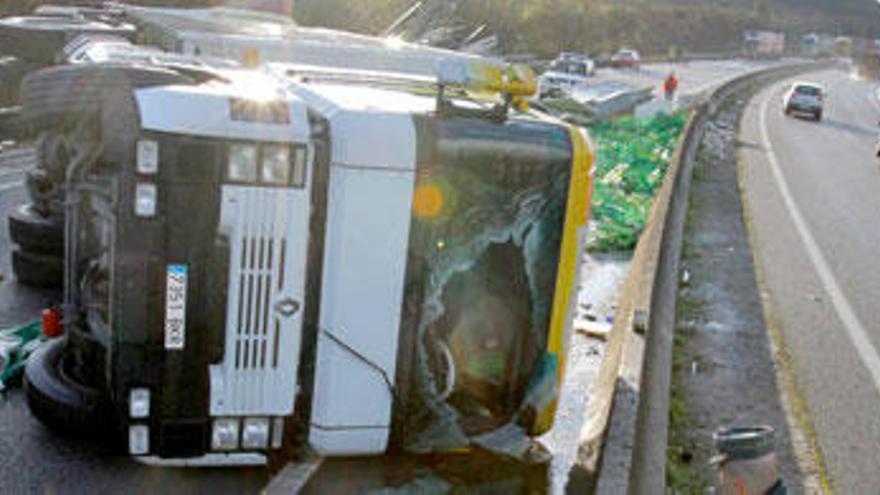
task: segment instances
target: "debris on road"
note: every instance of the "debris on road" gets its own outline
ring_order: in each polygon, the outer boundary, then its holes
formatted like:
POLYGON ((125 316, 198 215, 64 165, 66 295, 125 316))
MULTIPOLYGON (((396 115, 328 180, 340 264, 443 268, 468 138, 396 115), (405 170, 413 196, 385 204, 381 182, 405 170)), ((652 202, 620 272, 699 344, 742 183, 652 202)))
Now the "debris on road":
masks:
POLYGON ((16 327, 0 330, 0 391, 4 390, 19 378, 30 354, 40 345, 42 333, 40 320, 35 321, 16 327))
POLYGON ((574 322, 575 331, 586 335, 595 338, 605 341, 610 333, 612 326, 612 324, 605 321, 594 321, 583 319, 579 319, 574 322))

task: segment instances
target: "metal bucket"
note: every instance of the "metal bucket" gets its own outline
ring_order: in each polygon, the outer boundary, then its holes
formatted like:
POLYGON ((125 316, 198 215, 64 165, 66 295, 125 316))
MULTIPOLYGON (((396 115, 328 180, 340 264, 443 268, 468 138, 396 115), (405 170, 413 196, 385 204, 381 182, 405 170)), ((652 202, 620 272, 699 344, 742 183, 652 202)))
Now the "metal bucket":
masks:
POLYGON ((787 493, 784 484, 779 475, 778 460, 775 450, 775 433, 772 427, 766 426, 757 427, 738 427, 722 429, 714 433, 714 442, 719 455, 715 458, 719 479, 719 495, 763 495, 767 494, 778 495, 787 493))

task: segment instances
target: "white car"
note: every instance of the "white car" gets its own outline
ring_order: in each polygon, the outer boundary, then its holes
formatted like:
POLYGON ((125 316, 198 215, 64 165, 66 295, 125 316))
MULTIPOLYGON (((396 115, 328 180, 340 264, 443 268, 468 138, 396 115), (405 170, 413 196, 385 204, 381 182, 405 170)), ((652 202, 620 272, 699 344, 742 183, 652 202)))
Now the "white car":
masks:
POLYGON ((589 76, 593 75, 595 71, 595 63, 591 60, 585 57, 581 58, 567 57, 563 59, 558 59, 552 63, 550 67, 539 79, 539 93, 541 97, 544 97, 570 93, 573 88, 579 85, 586 83, 589 76))
POLYGON ((825 90, 821 85, 815 83, 805 82, 795 82, 786 93, 783 100, 783 112, 787 115, 791 115, 796 113, 803 114, 809 114, 817 121, 821 121, 824 108, 825 90))

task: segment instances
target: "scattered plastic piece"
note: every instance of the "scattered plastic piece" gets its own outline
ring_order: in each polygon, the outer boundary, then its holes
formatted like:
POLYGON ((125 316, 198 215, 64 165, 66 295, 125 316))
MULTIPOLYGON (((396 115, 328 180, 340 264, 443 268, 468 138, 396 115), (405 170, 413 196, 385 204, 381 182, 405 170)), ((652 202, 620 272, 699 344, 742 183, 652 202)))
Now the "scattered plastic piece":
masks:
POLYGON ((612 328, 611 324, 607 322, 580 318, 574 322, 574 327, 576 332, 584 334, 590 337, 602 340, 606 340, 612 328))
POLYGON ((41 314, 42 330, 43 335, 48 338, 52 338, 60 336, 62 332, 61 315, 60 310, 56 308, 48 308, 43 310, 41 314))
POLYGON ((12 328, 0 330, 0 390, 4 390, 20 377, 29 356, 42 342, 42 322, 37 320, 24 325, 12 328))

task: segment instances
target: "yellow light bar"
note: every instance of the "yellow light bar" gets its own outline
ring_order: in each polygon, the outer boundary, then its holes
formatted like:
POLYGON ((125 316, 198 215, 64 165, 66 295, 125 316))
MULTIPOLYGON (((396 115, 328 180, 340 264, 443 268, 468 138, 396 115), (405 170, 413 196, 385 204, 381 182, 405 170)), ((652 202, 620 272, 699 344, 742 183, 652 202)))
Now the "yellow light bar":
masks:
POLYGON ((471 91, 497 93, 504 89, 504 65, 487 61, 456 59, 449 59, 442 59, 437 62, 436 69, 438 82, 444 85, 471 91))
POLYGON ((436 65, 437 81, 442 85, 467 91, 477 98, 497 99, 499 95, 508 95, 513 97, 514 102, 523 103, 527 97, 533 96, 537 92, 538 82, 536 75, 529 66, 521 64, 509 64, 505 65, 491 60, 477 60, 455 59, 440 59, 436 65))
POLYGON ((503 91, 514 96, 532 96, 537 93, 538 83, 537 78, 533 70, 529 66, 522 64, 507 65, 503 91))

